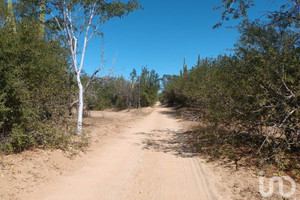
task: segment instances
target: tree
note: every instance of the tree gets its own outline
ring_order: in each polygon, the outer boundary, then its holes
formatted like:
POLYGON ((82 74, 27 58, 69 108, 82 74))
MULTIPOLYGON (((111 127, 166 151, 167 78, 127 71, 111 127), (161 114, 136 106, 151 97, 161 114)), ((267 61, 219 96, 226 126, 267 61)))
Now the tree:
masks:
POLYGON ((136 76, 137 74, 135 69, 133 69, 133 70, 130 74, 132 84, 131 88, 134 89, 134 85, 136 76))
MULTIPOLYGON (((246 146, 250 143, 251 152, 255 152, 255 156, 259 155, 261 163, 273 163, 280 167, 285 166, 291 166, 288 160, 294 156, 299 157, 300 139, 299 125, 300 113, 300 60, 299 35, 296 28, 268 24, 257 21, 243 21, 239 28, 241 35, 235 46, 235 54, 231 56, 220 56, 216 58, 198 60, 196 67, 192 67, 185 76, 164 76, 164 90, 161 95, 166 103, 191 108, 197 118, 201 117, 215 127, 225 127, 232 132, 227 135, 222 132, 208 132, 212 135, 217 134, 215 139, 219 140, 223 137, 221 144, 228 141, 236 141, 229 144, 234 147, 238 143, 246 146)), ((234 150, 234 156, 239 151, 234 150)))
POLYGON ((8 0, 8 13, 9 23, 14 33, 15 32, 16 34, 16 28, 15 17, 14 13, 13 4, 12 0, 8 0))
POLYGON ((59 41, 47 41, 39 39, 39 24, 25 20, 18 24, 18 30, 14 35, 10 29, 6 28, 0 31, 0 126, 1 130, 0 137, 0 150, 20 151, 35 145, 51 145, 58 142, 56 138, 66 137, 69 133, 64 128, 68 123, 66 119, 69 103, 72 99, 73 88, 74 82, 72 74, 68 70, 69 54, 59 41))
POLYGON ((144 68, 141 75, 139 77, 135 69, 130 74, 130 79, 126 80, 123 76, 116 77, 108 79, 104 84, 98 81, 94 84, 91 87, 88 94, 86 96, 86 103, 90 109, 100 109, 111 108, 126 109, 137 108, 154 105, 158 99, 158 91, 160 87, 160 80, 157 73, 153 70, 149 71, 148 69, 144 68))
MULTIPOLYGON (((78 87, 78 112, 77 133, 82 134, 82 121, 84 98, 84 94, 88 88, 88 84, 84 89, 81 79, 81 73, 83 69, 87 43, 95 36, 103 34, 99 30, 100 26, 111 18, 125 16, 136 9, 140 8, 139 4, 136 0, 132 0, 125 4, 119 1, 112 2, 108 2, 104 0, 92 0, 88 1, 70 0, 66 1, 64 0, 60 0, 53 3, 59 14, 57 16, 53 11, 52 15, 55 19, 61 31, 67 45, 71 53, 72 66, 75 74, 78 87), (83 42, 81 51, 80 48, 79 42, 83 42)), ((103 59, 98 69, 91 75, 89 83, 91 83, 96 78, 99 71, 103 70, 103 59)))
POLYGON ((138 83, 139 85, 139 103, 142 107, 154 105, 157 100, 158 96, 158 92, 160 88, 160 82, 159 75, 153 70, 149 71, 146 67, 143 67, 142 70, 141 74, 139 77, 138 83))
MULTIPOLYGON (((275 24, 283 26, 288 26, 295 23, 299 25, 300 17, 300 1, 298 0, 284 0, 279 10, 273 11, 266 11, 265 16, 270 19, 270 24, 275 24)), ((233 19, 241 19, 239 18, 247 19, 248 15, 247 10, 252 7, 255 6, 254 1, 255 0, 222 0, 222 4, 214 9, 217 10, 221 9, 222 11, 221 17, 221 21, 217 23, 214 27, 215 28, 219 27, 226 21, 233 19)))
POLYGON ((39 26, 40 38, 42 39, 44 38, 45 30, 45 23, 46 7, 46 0, 41 0, 40 5, 39 17, 40 27, 39 26))

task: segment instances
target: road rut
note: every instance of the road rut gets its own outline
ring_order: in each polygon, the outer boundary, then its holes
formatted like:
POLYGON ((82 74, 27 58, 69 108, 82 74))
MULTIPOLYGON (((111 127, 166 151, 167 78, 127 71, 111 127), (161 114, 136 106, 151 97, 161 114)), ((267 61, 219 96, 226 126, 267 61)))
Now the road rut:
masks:
POLYGON ((205 200, 224 199, 218 192, 219 184, 212 173, 202 160, 193 151, 189 149, 183 136, 188 133, 183 130, 180 122, 172 117, 172 109, 156 106, 152 113, 133 123, 129 124, 124 130, 120 136, 113 139, 108 143, 97 150, 87 160, 83 167, 68 175, 62 176, 55 180, 40 188, 36 188, 36 191, 30 194, 29 199, 66 200, 130 200, 205 200))

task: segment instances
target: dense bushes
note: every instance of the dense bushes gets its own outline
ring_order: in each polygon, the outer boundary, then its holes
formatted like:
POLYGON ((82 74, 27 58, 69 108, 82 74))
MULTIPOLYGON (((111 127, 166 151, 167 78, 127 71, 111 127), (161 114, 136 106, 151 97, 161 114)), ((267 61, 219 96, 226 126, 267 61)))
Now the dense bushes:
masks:
POLYGON ((241 36, 236 46, 234 55, 230 56, 220 56, 215 59, 206 58, 198 61, 197 65, 188 70, 184 67, 183 71, 180 76, 165 76, 165 88, 162 94, 162 99, 172 105, 177 105, 191 107, 198 111, 198 115, 202 116, 215 127, 225 127, 236 135, 247 133, 247 134, 264 136, 264 140, 256 140, 261 142, 258 149, 256 144, 255 149, 251 149, 266 161, 284 162, 287 156, 281 156, 279 160, 278 156, 288 152, 299 156, 300 144, 300 59, 299 36, 296 31, 291 28, 287 28, 267 25, 257 22, 244 22, 240 27, 241 36))
MULTIPOLYGON (((60 43, 56 42, 46 41, 39 39, 39 34, 37 25, 24 21, 18 26, 17 34, 12 32, 9 29, 2 29, 0 33, 0 131, 1 149, 20 151, 33 145, 41 144, 48 140, 41 131, 42 126, 46 132, 47 123, 49 130, 51 122, 56 120, 56 126, 59 126, 59 122, 63 120, 66 113, 68 104, 71 100, 71 87, 73 83, 73 79, 67 68, 68 64, 68 55, 64 48, 62 48, 60 43)), ((52 130, 53 134, 62 134, 57 131, 52 130)), ((54 126, 53 128, 60 128, 54 126)))
POLYGON ((96 109, 96 110, 116 107, 114 108, 123 109, 134 108, 150 106, 154 105, 158 99, 158 92, 160 88, 160 80, 158 74, 153 70, 149 71, 147 68, 143 68, 140 76, 137 75, 135 69, 131 74, 131 80, 126 80, 123 76, 112 78, 100 80, 92 86, 87 95, 86 102, 87 106, 91 109, 96 109))
MULTIPOLYGON (((72 109, 78 102, 78 92, 76 92, 77 85, 74 78, 75 71, 71 63, 72 57, 63 33, 58 24, 62 16, 53 17, 52 13, 57 14, 60 9, 56 1, 34 1, 22 0, 14 2, 10 1, 0 1, 0 151, 21 151, 37 145, 60 146, 71 136, 69 115, 72 114, 72 109)), ((93 76, 92 80, 86 73, 81 77, 86 86, 83 92, 87 95, 86 106, 95 109, 101 109, 109 107, 129 108, 136 107, 136 79, 131 83, 123 78, 107 79, 107 77, 101 78, 93 76), (89 92, 87 82, 96 81, 89 92)), ((140 83, 142 94, 140 104, 143 106, 152 105, 155 100, 159 86, 151 84, 158 84, 158 75, 144 68, 140 83), (156 83, 151 79, 156 76, 156 83), (147 81, 142 84, 142 80, 147 81)), ((100 24, 112 17, 125 15, 138 7, 138 2, 132 0, 126 4, 119 2, 102 2, 97 2, 101 8, 97 15, 106 19, 100 24)), ((90 4, 85 1, 76 2, 84 7, 90 4)), ((81 27, 74 27, 77 31, 85 28, 81 27)), ((81 11, 80 15, 86 13, 81 11)))

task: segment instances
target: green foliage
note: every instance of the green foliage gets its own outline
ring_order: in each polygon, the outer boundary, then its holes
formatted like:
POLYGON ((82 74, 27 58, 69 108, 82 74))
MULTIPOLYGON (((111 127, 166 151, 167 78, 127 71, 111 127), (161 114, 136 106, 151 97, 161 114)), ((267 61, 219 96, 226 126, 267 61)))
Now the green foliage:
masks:
MULTIPOLYGON (((268 19, 268 23, 265 25, 273 25, 280 26, 285 28, 292 25, 298 24, 299 29, 300 14, 299 16, 300 4, 298 0, 282 0, 280 8, 274 11, 265 11, 261 17, 265 17, 268 19)), ((213 28, 217 28, 221 26, 226 21, 233 19, 248 19, 248 9, 255 6, 255 0, 222 0, 222 4, 214 9, 217 10, 221 10, 221 20, 213 28)))
MULTIPOLYGON (((220 56, 215 59, 206 58, 198 61, 197 65, 192 68, 180 76, 164 76, 164 90, 162 94, 162 98, 167 104, 190 107, 197 111, 199 116, 201 116, 215 127, 224 126, 229 130, 233 129, 234 135, 228 134, 225 138, 221 135, 222 140, 227 139, 234 141, 246 132, 252 137, 255 136, 260 138, 252 149, 256 154, 262 154, 262 158, 269 162, 273 162, 279 167, 283 161, 282 155, 293 154, 299 157, 300 137, 300 60, 299 37, 297 29, 273 26, 267 26, 263 23, 257 21, 253 22, 244 21, 239 28, 241 35, 239 41, 236 45, 235 54, 231 56, 220 56)), ((231 142, 229 145, 237 150, 231 142)), ((243 140, 239 140, 241 144, 245 144, 243 140)))
POLYGON ((7 22, 8 10, 7 10, 8 8, 4 0, 0 0, 0 28, 3 28, 7 22))
POLYGON ((30 134, 26 133, 26 130, 22 127, 17 127, 19 126, 12 128, 12 132, 11 134, 9 143, 5 144, 9 146, 9 150, 16 152, 19 152, 29 148, 30 147, 32 147, 35 143, 35 138, 30 134))
POLYGON ((91 89, 90 89, 86 98, 86 103, 90 109, 94 109, 99 110, 107 108, 112 108, 114 107, 120 109, 134 108, 151 106, 155 104, 158 99, 158 92, 160 88, 160 80, 158 74, 153 70, 149 71, 147 68, 143 68, 141 73, 138 77, 135 68, 131 74, 131 80, 127 80, 122 76, 110 79, 106 81, 101 80, 94 84, 91 89))
POLYGON ((141 74, 138 78, 138 80, 136 84, 137 86, 139 98, 139 103, 141 107, 151 106, 155 104, 157 100, 157 95, 160 88, 160 82, 159 75, 153 70, 149 71, 145 66, 143 69, 142 67, 142 72, 141 74))
MULTIPOLYGON (((71 56, 63 37, 57 22, 63 21, 62 10, 67 7, 72 12, 80 6, 80 10, 73 19, 76 26, 74 31, 82 32, 87 26, 90 8, 95 7, 95 19, 91 22, 90 30, 97 32, 98 26, 112 18, 125 16, 136 9, 141 9, 138 1, 132 0, 125 3, 118 1, 92 0, 93 1, 79 0, 62 1, 42 0, 31 0, 9 1, 0 0, 0 118, 0 150, 19 152, 31 147, 41 145, 59 147, 70 139, 70 131, 63 127, 70 123, 68 119, 70 106, 76 97, 74 75, 70 67, 71 56), (55 20, 52 14, 57 15, 55 20)), ((103 89, 101 80, 97 79, 97 84, 92 86, 94 92, 88 98, 89 106, 101 109, 116 104, 117 100, 110 92, 112 88, 117 88, 110 84, 106 84, 102 93, 107 95, 99 95, 99 90, 103 89)), ((85 84, 89 81, 89 77, 85 73, 82 77, 85 84)), ((118 98, 122 99, 120 93, 118 98)))
POLYGON ((11 34, 10 30, 3 29, 0 33, 0 67, 0 115, 1 141, 10 143, 8 147, 14 151, 21 151, 35 144, 37 138, 30 134, 36 131, 38 123, 47 123, 47 121, 59 121, 64 117, 67 112, 68 103, 71 101, 72 94, 71 85, 73 85, 72 75, 67 72, 68 60, 68 55, 65 49, 61 47, 61 44, 56 42, 47 42, 39 39, 38 25, 33 25, 25 20, 20 24, 17 34, 11 34))

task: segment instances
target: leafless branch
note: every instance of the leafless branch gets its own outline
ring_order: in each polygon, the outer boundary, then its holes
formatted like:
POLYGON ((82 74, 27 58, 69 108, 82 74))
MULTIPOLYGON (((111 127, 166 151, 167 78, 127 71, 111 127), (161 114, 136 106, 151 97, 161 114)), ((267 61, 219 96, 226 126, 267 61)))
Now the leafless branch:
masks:
POLYGON ((269 130, 267 135, 265 139, 260 147, 258 151, 258 153, 260 153, 262 148, 268 139, 271 135, 271 134, 276 127, 280 128, 283 127, 283 126, 288 118, 296 111, 299 109, 293 109, 284 119, 278 127, 277 125, 279 124, 274 124, 270 130, 269 130))

